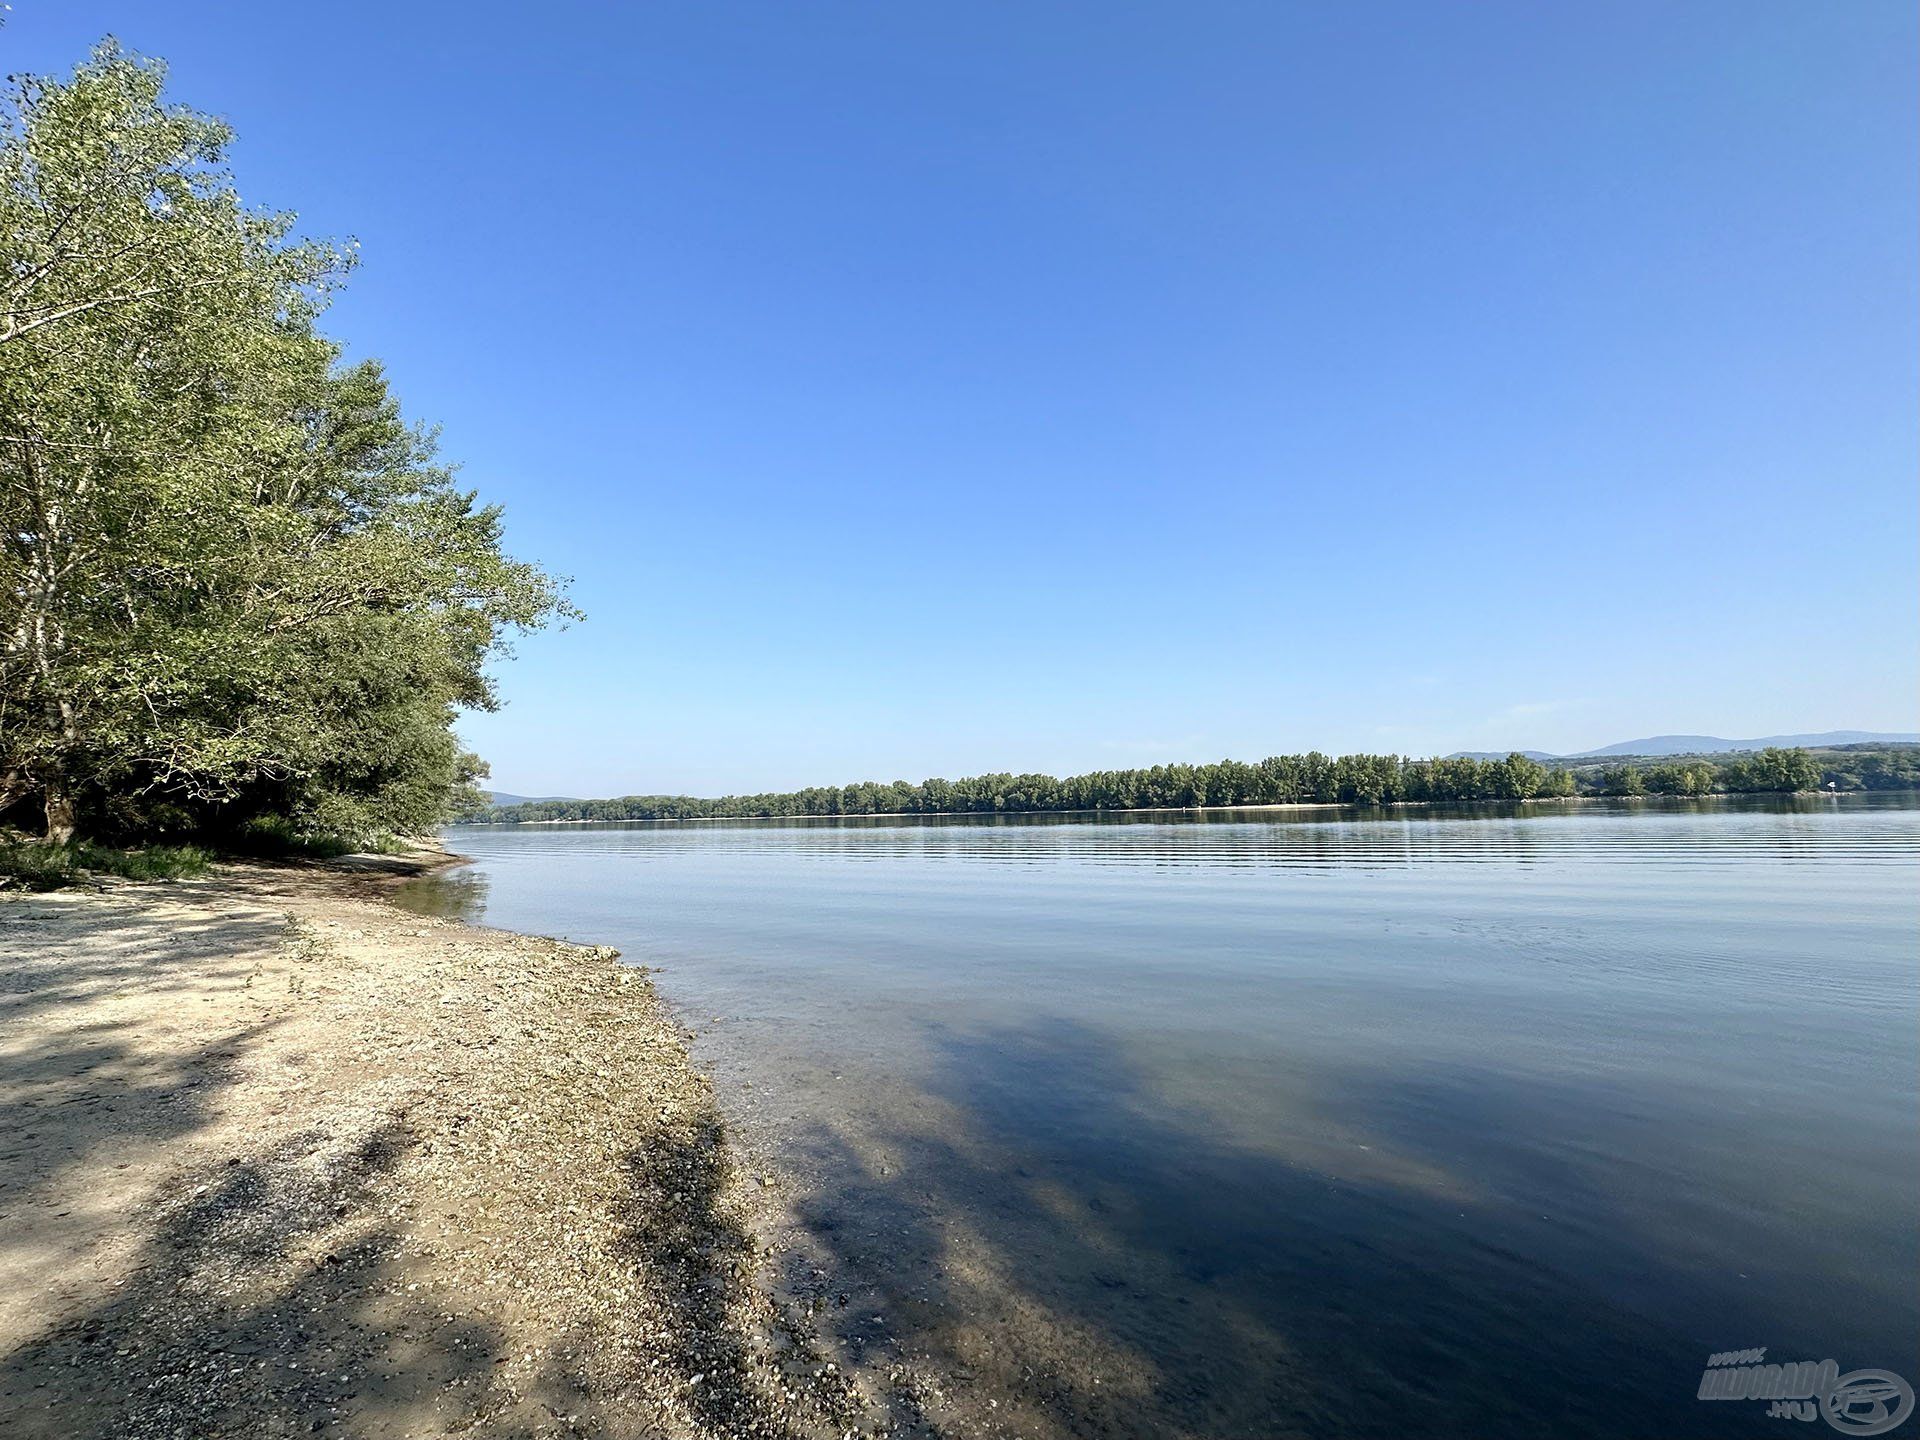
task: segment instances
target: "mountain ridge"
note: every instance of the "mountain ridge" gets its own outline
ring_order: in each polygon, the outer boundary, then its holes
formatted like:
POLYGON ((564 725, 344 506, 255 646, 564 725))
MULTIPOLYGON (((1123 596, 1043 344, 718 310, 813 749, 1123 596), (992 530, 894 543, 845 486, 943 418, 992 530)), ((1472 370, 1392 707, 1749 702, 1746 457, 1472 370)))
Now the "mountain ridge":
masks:
MULTIPOLYGON (((1775 735, 1746 739, 1729 739, 1717 736, 1672 734, 1644 737, 1587 750, 1557 754, 1535 750, 1517 752, 1539 761, 1563 761, 1628 756, 1659 756, 1728 753, 1773 747, 1792 748, 1814 748, 1852 744, 1920 744, 1920 734, 1836 730, 1825 732, 1775 735)), ((1446 758, 1503 759, 1508 751, 1456 751, 1446 758)))

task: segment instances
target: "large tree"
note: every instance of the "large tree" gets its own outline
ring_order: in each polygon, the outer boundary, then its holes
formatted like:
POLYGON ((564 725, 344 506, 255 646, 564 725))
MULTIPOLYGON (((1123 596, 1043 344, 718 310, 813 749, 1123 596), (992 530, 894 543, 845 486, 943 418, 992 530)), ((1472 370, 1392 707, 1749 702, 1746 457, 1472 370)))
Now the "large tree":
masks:
POLYGON ((225 126, 162 101, 163 70, 105 43, 66 81, 20 81, 0 122, 0 566, 0 806, 38 808, 49 839, 68 839, 78 826, 132 834, 168 827, 221 828, 267 813, 309 830, 420 829, 458 803, 476 766, 453 742, 454 709, 494 703, 483 666, 513 629, 536 626, 564 607, 549 577, 502 554, 499 513, 456 488, 425 435, 405 424, 377 366, 340 367, 337 348, 313 328, 328 291, 347 271, 347 251, 291 239, 291 216, 246 210, 224 166, 225 126))

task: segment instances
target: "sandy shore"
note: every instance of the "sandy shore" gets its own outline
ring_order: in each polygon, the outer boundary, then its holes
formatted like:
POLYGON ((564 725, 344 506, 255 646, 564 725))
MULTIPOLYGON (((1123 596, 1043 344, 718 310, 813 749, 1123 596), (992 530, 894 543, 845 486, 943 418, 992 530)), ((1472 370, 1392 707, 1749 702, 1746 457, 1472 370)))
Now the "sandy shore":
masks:
POLYGON ((923 1419, 911 1382, 850 1370, 808 1318, 831 1299, 774 1287, 752 1217, 770 1193, 735 1170, 711 1093, 643 973, 617 964, 612 952, 421 918, 387 904, 367 870, 231 866, 209 880, 0 900, 0 1431, 9 1436, 808 1436, 920 1432, 923 1419))

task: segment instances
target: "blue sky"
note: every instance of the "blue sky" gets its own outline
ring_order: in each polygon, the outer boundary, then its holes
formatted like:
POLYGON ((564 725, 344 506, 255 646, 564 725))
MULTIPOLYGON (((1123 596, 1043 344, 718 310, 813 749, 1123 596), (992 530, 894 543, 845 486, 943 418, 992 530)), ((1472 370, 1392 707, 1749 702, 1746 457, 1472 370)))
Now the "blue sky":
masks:
POLYGON ((382 357, 412 415, 438 424, 468 483, 507 505, 512 548, 572 577, 587 624, 529 639, 501 673, 505 710, 462 725, 504 788, 526 793, 742 790, 1007 769, 1075 770, 1309 749, 1581 748, 1648 733, 1916 728, 1916 645, 1916 10, 1899 3, 1319 4, 159 4, 18 0, 0 38, 6 71, 65 69, 102 33, 171 62, 174 97, 232 119, 243 194, 362 244, 365 263, 327 321, 355 354, 382 357))

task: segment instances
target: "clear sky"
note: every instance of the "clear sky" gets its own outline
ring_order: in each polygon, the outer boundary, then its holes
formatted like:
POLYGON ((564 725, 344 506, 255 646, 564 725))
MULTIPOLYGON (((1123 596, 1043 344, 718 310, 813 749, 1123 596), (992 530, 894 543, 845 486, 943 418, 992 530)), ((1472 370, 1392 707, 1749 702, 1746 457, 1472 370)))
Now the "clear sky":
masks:
POLYGON ((242 193, 363 244, 364 264, 327 324, 356 354, 381 356, 414 417, 438 423, 468 482, 507 505, 512 548, 572 577, 587 624, 530 639, 501 673, 506 709, 462 724, 504 789, 533 794, 744 790, 1007 769, 1076 770, 1303 750, 1578 749, 1650 733, 1917 728, 1917 14, 1909 0, 1609 4, 961 3, 98 3, 16 0, 0 41, 6 71, 65 69, 103 33, 171 62, 174 97, 233 120, 242 193))

